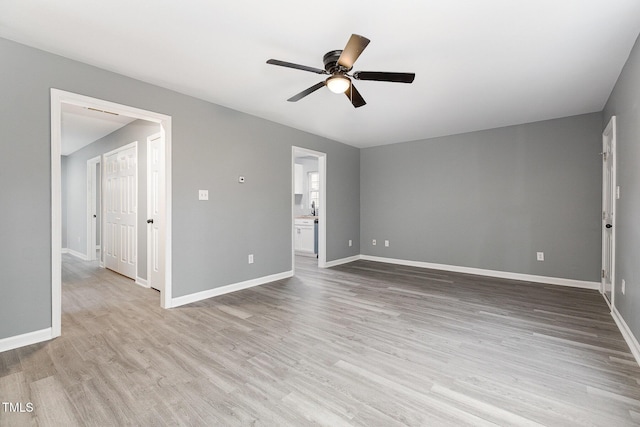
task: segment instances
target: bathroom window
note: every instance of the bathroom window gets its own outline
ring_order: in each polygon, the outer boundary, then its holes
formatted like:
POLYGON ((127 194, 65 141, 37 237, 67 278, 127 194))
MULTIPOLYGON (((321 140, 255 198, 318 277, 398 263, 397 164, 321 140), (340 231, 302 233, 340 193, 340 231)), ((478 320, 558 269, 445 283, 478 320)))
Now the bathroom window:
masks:
POLYGON ((308 172, 308 183, 309 205, 310 209, 313 202, 316 209, 319 207, 319 172, 308 172))

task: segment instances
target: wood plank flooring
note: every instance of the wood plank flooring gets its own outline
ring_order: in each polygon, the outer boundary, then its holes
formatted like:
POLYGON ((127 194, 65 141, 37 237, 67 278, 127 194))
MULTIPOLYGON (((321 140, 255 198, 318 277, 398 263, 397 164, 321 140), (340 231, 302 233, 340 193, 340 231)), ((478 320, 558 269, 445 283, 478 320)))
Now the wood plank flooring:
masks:
POLYGON ((0 426, 146 425, 295 426, 452 426, 471 425, 622 426, 640 424, 640 370, 615 325, 601 296, 595 291, 520 282, 361 261, 326 270, 317 269, 313 258, 297 257, 296 277, 170 310, 159 308, 159 293, 135 285, 129 279, 65 255, 63 265, 63 337, 0 354, 0 402, 33 402, 33 413, 6 413, 0 405, 0 426))

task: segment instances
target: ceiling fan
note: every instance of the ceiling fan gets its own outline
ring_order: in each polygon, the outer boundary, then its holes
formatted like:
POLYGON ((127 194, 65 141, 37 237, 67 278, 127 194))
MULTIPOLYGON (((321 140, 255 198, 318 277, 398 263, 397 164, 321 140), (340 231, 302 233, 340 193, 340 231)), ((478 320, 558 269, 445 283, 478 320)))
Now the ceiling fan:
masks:
POLYGON ((415 73, 357 71, 349 74, 355 62, 370 42, 367 38, 356 34, 352 34, 344 50, 334 50, 327 53, 323 56, 324 69, 316 68, 269 58, 268 64, 280 66, 312 72, 317 74, 330 75, 327 79, 312 86, 288 99, 289 102, 296 102, 326 85, 333 93, 345 93, 355 108, 363 106, 366 102, 352 83, 351 79, 380 81, 404 83, 412 83, 415 77, 415 73))

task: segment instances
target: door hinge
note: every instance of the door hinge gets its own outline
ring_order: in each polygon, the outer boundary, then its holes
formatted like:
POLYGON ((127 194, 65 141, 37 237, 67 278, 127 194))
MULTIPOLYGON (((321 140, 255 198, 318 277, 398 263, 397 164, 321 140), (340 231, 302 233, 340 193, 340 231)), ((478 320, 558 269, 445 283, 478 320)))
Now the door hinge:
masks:
POLYGON ((605 271, 603 268, 602 273, 602 278, 605 278, 605 271))
POLYGON ((605 152, 604 152, 602 153, 603 157, 603 161, 605 161, 606 163, 607 158, 607 154, 609 153, 605 152))

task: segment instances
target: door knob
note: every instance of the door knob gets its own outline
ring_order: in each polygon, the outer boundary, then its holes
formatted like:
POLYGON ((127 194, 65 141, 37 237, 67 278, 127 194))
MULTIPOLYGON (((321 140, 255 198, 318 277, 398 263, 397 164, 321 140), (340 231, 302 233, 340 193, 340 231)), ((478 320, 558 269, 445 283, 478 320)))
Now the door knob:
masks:
POLYGON ((604 226, 608 229, 612 228, 613 227, 612 224, 607 224, 604 226))
POLYGON ((153 219, 148 219, 147 222, 149 224, 153 224, 154 223, 153 219))

